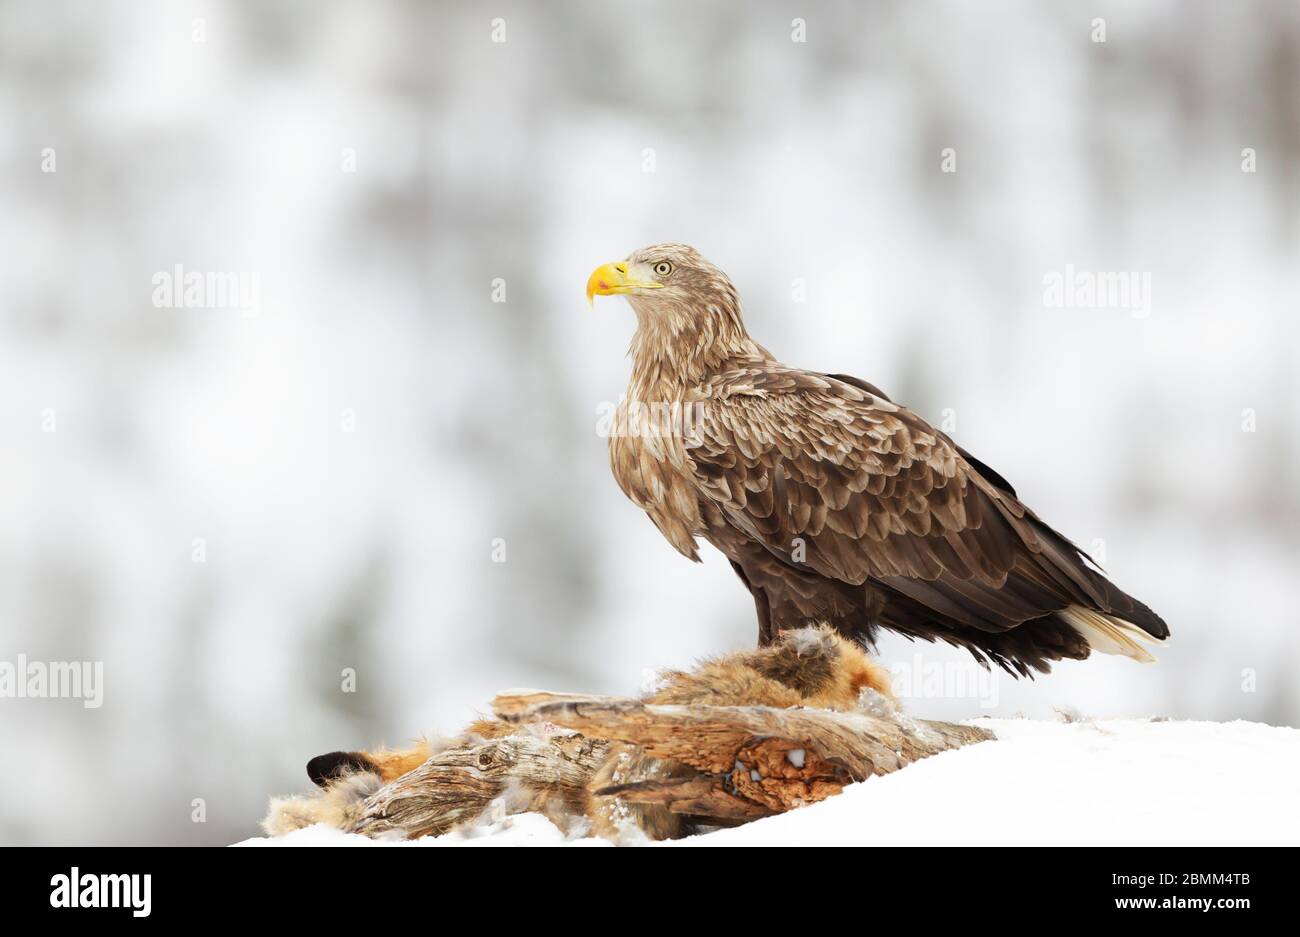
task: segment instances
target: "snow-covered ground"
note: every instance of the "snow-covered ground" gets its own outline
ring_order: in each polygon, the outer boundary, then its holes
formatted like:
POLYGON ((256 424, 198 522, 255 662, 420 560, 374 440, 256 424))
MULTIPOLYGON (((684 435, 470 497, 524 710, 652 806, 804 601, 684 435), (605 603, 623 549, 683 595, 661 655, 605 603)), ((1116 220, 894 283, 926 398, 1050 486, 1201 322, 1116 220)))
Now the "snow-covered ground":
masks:
MULTIPOLYGON (((935 755, 894 774, 869 779, 826 801, 783 815, 665 845, 1008 845, 1247 844, 1300 845, 1300 730, 1239 721, 1228 723, 1120 720, 1065 723, 1024 720, 977 720, 996 734, 999 740, 935 755)), ((530 813, 480 825, 469 832, 419 840, 406 845, 598 845, 600 840, 567 838, 545 818, 530 813)), ((250 839, 238 845, 374 845, 373 840, 318 826, 276 840, 250 839)))

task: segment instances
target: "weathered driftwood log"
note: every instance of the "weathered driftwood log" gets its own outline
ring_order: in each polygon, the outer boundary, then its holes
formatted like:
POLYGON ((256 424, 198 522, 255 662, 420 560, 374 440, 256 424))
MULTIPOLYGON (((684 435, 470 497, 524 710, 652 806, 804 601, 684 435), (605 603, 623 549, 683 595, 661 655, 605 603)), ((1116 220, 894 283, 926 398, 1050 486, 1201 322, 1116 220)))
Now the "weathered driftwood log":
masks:
POLYGON ((399 834, 406 838, 441 834, 476 818, 505 793, 514 794, 512 804, 505 805, 512 813, 535 809, 561 822, 565 815, 581 816, 589 782, 603 761, 609 743, 573 732, 542 728, 438 752, 418 768, 381 787, 361 804, 349 830, 371 836, 399 834))
POLYGON ((350 829, 371 836, 397 832, 409 837, 440 833, 476 816, 504 792, 515 791, 515 808, 580 816, 587 812, 589 796, 616 797, 627 803, 658 806, 717 825, 741 823, 824 799, 869 776, 890 773, 926 755, 993 737, 977 727, 912 719, 884 704, 879 714, 765 706, 656 705, 628 699, 535 692, 501 694, 492 704, 498 719, 520 726, 515 734, 436 754, 419 768, 382 787, 363 803, 350 829), (633 745, 649 756, 692 768, 659 778, 611 784, 589 789, 613 743, 633 745))

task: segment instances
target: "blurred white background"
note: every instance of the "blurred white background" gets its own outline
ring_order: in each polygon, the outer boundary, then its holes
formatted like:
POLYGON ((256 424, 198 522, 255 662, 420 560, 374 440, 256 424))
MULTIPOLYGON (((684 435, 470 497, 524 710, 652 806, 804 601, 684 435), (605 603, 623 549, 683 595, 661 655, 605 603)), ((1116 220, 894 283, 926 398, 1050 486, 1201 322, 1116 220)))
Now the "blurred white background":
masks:
MULTIPOLYGON (((1108 657, 1062 665, 1034 682, 1000 679, 983 691, 923 693, 909 704, 920 715, 1140 715, 1300 723, 1300 632, 1293 595, 1300 563, 1300 287, 1300 9, 1288 2, 834 3, 0 2, 0 659, 103 661, 103 707, 72 700, 0 699, 0 843, 225 843, 254 834, 268 794, 303 790, 310 755, 457 729, 497 691, 511 686, 636 693, 646 670, 753 643, 753 602, 718 553, 698 568, 675 553, 611 480, 597 410, 623 393, 633 316, 621 300, 586 308, 582 288, 592 267, 656 240, 689 241, 728 272, 741 290, 752 334, 787 363, 863 376, 933 421, 955 420, 954 437, 1016 484, 1022 498, 1170 622, 1174 638, 1151 667, 1108 657), (1046 307, 1043 277, 1066 268, 1151 273, 1151 313, 1046 307), (257 276, 259 308, 158 308, 152 278, 176 267, 257 276), (341 692, 343 669, 356 670, 356 693, 341 692), (956 173, 940 171, 946 147, 956 150, 956 173), (1244 148, 1256 150, 1257 172, 1242 172, 1244 148)), ((947 662, 972 675, 963 653, 886 637, 880 656, 915 673, 947 662)))

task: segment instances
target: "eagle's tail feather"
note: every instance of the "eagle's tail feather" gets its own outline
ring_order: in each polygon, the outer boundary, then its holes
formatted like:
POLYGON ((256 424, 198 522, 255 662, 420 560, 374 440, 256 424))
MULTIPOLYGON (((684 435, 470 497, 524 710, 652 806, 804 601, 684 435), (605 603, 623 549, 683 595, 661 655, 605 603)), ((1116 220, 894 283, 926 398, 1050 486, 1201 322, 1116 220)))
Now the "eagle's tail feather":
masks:
POLYGON ((1071 625, 1087 642, 1093 650, 1100 653, 1122 655, 1143 663, 1154 662, 1157 658, 1143 645, 1155 639, 1139 626, 1112 615, 1099 612, 1081 605, 1071 605, 1056 613, 1071 625))

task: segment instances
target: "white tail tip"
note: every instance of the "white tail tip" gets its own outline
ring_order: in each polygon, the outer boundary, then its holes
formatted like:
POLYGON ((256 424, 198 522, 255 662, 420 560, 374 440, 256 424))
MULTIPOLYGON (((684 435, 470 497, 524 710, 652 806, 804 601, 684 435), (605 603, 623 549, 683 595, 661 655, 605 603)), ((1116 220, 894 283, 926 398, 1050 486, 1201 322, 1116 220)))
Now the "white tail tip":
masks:
POLYGON ((1072 605, 1058 613, 1066 619, 1087 642, 1092 650, 1100 653, 1124 656, 1143 663, 1155 662, 1156 658, 1144 645, 1156 640, 1136 625, 1118 618, 1077 605, 1072 605))

